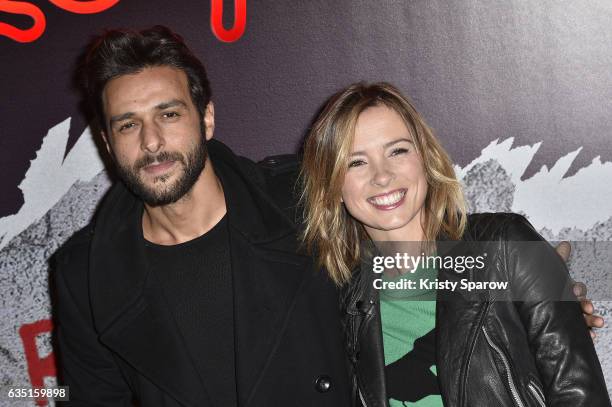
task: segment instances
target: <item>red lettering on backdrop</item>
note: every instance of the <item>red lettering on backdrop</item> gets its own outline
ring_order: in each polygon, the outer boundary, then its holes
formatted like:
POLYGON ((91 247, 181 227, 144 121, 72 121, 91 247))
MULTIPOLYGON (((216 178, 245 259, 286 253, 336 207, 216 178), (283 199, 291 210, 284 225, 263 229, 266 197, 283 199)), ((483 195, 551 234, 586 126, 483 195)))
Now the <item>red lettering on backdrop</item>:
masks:
POLYGON ((34 41, 40 37, 44 33, 46 25, 46 18, 42 11, 36 6, 32 4, 24 2, 6 0, 8 1, 0 1, 0 11, 7 12, 13 14, 25 15, 33 19, 34 23, 29 29, 20 29, 9 24, 0 22, 0 34, 10 38, 15 41, 22 43, 26 43, 34 41))
POLYGON ((211 0, 211 28, 215 36, 220 40, 224 42, 234 42, 241 38, 245 30, 246 22, 246 0, 234 0, 234 25, 230 30, 226 30, 223 26, 223 0, 211 0))
POLYGON ((78 14, 93 14, 101 12, 106 10, 112 7, 120 1, 118 0, 98 0, 88 1, 66 0, 48 0, 52 3, 58 7, 70 12, 78 14))
MULTIPOLYGON (((0 0, 0 11, 16 14, 26 15, 30 17, 35 21, 31 28, 23 30, 6 23, 0 22, 0 34, 19 42, 24 43, 32 42, 38 39, 44 33, 46 26, 46 19, 44 14, 41 9, 34 5, 23 1, 0 0)), ((50 0, 54 5, 67 11, 78 14, 92 14, 104 11, 116 5, 121 0, 96 0, 88 1, 66 0, 50 0)))
MULTIPOLYGON (((46 17, 39 7, 27 2, 8 0, 0 0, 0 12, 4 12, 29 16, 34 20, 34 24, 29 29, 21 29, 0 21, 0 34, 18 42, 25 43, 32 42, 40 38, 46 28, 46 17)), ((244 33, 246 25, 246 0, 234 0, 234 23, 232 28, 228 30, 223 27, 223 0, 211 0, 211 30, 220 41, 227 42, 234 42, 241 38, 244 33)), ((92 0, 88 1, 72 0, 48 0, 54 5, 64 10, 77 14, 93 14, 102 12, 116 5, 121 0, 92 0)))
MULTIPOLYGON (((46 356, 41 358, 36 345, 36 337, 41 334, 46 333, 51 333, 53 326, 51 320, 47 319, 28 324, 25 324, 20 327, 19 331, 23 344, 31 383, 33 387, 44 387, 44 377, 49 376, 56 377, 56 369, 53 352, 46 356)), ((36 400, 37 406, 45 406, 48 404, 46 399, 41 398, 36 400)))

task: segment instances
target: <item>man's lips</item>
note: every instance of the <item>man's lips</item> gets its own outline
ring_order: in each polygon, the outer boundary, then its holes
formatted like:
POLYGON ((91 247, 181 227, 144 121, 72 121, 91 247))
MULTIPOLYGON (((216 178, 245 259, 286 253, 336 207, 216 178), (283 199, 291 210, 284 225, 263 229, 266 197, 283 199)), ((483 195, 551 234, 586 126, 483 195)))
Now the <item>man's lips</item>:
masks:
POLYGON ((175 165, 175 161, 171 160, 167 160, 169 161, 164 161, 160 163, 154 163, 147 166, 143 167, 144 171, 152 175, 158 175, 165 172, 175 165))
POLYGON ((398 189, 391 191, 384 194, 380 194, 369 198, 366 200, 376 208, 383 210, 389 210, 394 209, 400 206, 404 201, 407 189, 398 189))

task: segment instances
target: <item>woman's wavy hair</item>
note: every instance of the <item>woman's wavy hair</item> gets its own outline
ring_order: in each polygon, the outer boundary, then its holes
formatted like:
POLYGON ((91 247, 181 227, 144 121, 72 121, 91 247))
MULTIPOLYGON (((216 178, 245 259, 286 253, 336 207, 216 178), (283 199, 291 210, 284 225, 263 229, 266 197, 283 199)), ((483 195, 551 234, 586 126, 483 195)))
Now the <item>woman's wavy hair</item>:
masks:
POLYGON ((428 186, 424 207, 424 237, 426 241, 433 241, 441 235, 449 239, 461 239, 467 221, 466 208, 461 186, 456 178, 450 158, 422 117, 407 98, 393 85, 382 82, 372 84, 358 83, 351 85, 332 96, 313 125, 305 142, 300 179, 302 190, 300 201, 304 211, 304 227, 301 238, 309 253, 316 253, 320 266, 325 268, 338 287, 348 282, 354 268, 358 266, 361 255, 361 242, 370 241, 362 224, 349 215, 341 200, 341 192, 351 153, 357 119, 361 113, 369 107, 384 106, 392 109, 400 115, 411 134, 418 153, 422 160, 428 186))

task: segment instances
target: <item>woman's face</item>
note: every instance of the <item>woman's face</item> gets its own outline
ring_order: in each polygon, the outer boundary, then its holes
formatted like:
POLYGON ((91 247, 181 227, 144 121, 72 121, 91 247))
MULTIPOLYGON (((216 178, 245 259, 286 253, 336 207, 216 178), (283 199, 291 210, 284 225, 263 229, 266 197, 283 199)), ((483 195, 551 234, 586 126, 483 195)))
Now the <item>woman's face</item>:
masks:
POLYGON ((422 161, 414 145, 412 136, 400 115, 392 109, 385 106, 376 106, 367 109, 361 113, 356 124, 354 142, 349 159, 348 168, 342 189, 342 199, 349 213, 363 225, 371 239, 381 241, 412 241, 423 240, 423 231, 421 225, 421 218, 427 190, 427 184, 422 161))

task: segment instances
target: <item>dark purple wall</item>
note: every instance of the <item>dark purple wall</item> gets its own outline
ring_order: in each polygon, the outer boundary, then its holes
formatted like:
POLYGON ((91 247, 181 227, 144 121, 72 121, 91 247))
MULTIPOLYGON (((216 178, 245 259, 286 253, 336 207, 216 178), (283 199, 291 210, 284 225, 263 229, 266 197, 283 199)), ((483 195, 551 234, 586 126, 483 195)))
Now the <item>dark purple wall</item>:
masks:
MULTIPOLYGON (((95 15, 75 15, 44 1, 35 1, 47 17, 46 33, 34 43, 21 44, 0 36, 0 70, 2 74, 2 119, 0 123, 0 159, 3 177, 0 199, 0 217, 16 212, 24 201, 17 187, 49 128, 72 116, 71 145, 86 126, 78 108, 78 95, 70 88, 75 59, 90 36, 106 27, 143 27, 162 23, 180 32, 206 63, 212 80, 217 119, 217 136, 243 155, 258 159, 270 154, 294 151, 319 107, 332 92, 356 80, 394 82, 410 96, 432 125, 458 165, 467 163, 494 139, 516 137, 515 145, 544 141, 526 176, 583 145, 570 174, 600 154, 603 162, 612 159, 612 4, 606 0, 562 2, 552 0, 533 2, 518 1, 496 2, 467 0, 377 1, 334 0, 324 1, 248 1, 247 31, 236 43, 222 43, 210 32, 210 2, 206 0, 122 0, 115 7, 95 15)), ((25 28, 31 24, 28 18, 0 12, 0 20, 25 28)), ((227 27, 232 24, 233 2, 225 1, 227 27)))

